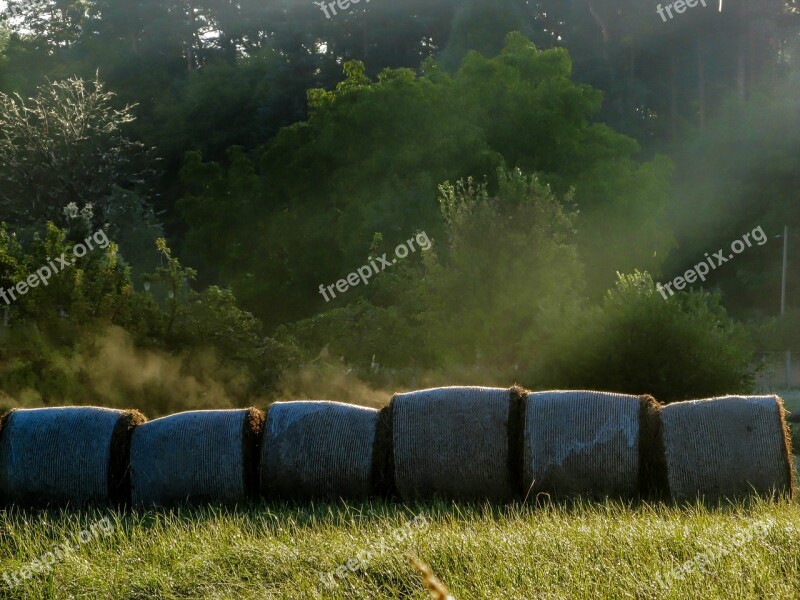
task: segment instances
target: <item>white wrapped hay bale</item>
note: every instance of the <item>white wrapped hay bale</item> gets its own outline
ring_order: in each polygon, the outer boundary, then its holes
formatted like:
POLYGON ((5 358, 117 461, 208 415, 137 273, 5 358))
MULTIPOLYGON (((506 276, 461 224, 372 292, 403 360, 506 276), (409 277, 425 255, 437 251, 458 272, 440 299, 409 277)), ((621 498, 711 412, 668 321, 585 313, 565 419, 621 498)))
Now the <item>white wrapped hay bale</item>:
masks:
POLYGON ((12 410, 4 416, 0 425, 0 500, 26 506, 77 505, 108 502, 120 504, 129 502, 130 484, 128 465, 131 436, 135 427, 146 420, 140 412, 91 407, 63 407, 59 408, 23 409, 12 410))
POLYGON ((552 496, 632 497, 639 493, 641 460, 640 435, 643 419, 647 419, 649 405, 656 404, 653 398, 602 392, 582 391, 549 391, 529 394, 526 405, 524 452, 524 484, 531 497, 541 494, 552 496))
POLYGON ((277 497, 289 499, 332 499, 347 498, 360 499, 369 496, 373 490, 373 455, 379 411, 375 409, 326 401, 298 401, 272 404, 267 414, 260 468, 262 494, 268 498, 277 497))
POLYGON ((776 396, 730 396, 677 403, 664 407, 661 414, 670 492, 676 500, 691 500, 701 496, 710 499, 742 497, 751 494, 768 495, 775 492, 792 496, 794 490, 791 448, 782 399, 776 396))
POLYGON ((511 500, 518 491, 520 420, 517 410, 521 397, 512 389, 469 387, 448 387, 394 395, 391 406, 394 449, 394 477, 397 490, 403 500, 440 497, 458 500, 489 500, 501 502, 511 500))
POLYGON ((258 459, 265 414, 254 408, 236 410, 217 410, 185 412, 157 419, 142 426, 135 431, 131 445, 132 503, 138 507, 166 507, 185 502, 197 504, 207 502, 233 504, 258 496, 258 459))

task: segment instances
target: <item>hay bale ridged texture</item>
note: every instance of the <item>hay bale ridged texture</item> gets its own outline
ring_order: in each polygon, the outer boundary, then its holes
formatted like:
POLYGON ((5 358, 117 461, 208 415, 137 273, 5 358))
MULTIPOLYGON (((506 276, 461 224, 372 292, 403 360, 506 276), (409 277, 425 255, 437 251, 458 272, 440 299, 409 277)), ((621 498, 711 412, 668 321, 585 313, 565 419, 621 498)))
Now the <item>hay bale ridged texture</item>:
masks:
POLYGON ((137 428, 133 436, 131 448, 131 470, 132 504, 139 507, 170 506, 184 502, 233 504, 247 500, 252 493, 247 484, 248 455, 258 451, 247 444, 257 443, 247 428, 258 427, 259 420, 263 425, 263 413, 254 409, 191 411, 157 419, 137 428))
POLYGON ((0 441, 0 500, 21 505, 41 506, 50 505, 105 503, 111 501, 115 491, 111 488, 124 478, 124 473, 113 473, 113 466, 121 462, 114 459, 113 450, 116 445, 125 446, 125 440, 115 440, 115 432, 125 434, 126 427, 118 427, 122 423, 139 420, 139 413, 95 407, 61 407, 57 408, 19 409, 10 411, 4 418, 0 441))
POLYGON ((661 413, 669 486, 673 498, 677 500, 692 500, 698 497, 711 499, 743 497, 754 493, 766 495, 775 492, 793 494, 791 448, 789 443, 782 400, 776 396, 729 396, 724 397, 676 403, 666 406, 661 413))
POLYGON ((372 494, 373 450, 379 411, 375 409, 325 401, 298 401, 273 404, 268 411, 264 434, 260 472, 262 494, 269 498, 312 499, 364 498, 372 494))
POLYGON ((392 401, 393 415, 394 464, 396 489, 403 500, 430 498, 435 496, 458 500, 488 500, 501 502, 511 500, 515 494, 515 476, 509 462, 509 434, 508 430, 511 393, 509 389, 470 387, 447 387, 395 395, 392 401))
POLYGON ((639 493, 639 439, 642 398, 637 396, 585 391, 550 391, 529 394, 526 406, 524 452, 524 484, 530 491, 531 498, 540 493, 556 496, 573 496, 582 495, 596 497, 614 496, 631 497, 639 493))

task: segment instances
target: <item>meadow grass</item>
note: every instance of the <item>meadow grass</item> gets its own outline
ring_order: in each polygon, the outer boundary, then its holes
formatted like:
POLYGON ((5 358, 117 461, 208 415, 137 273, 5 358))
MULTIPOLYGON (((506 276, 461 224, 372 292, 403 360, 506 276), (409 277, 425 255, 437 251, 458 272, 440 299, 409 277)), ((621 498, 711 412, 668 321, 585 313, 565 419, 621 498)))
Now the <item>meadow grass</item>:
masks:
POLYGON ((800 507, 794 503, 757 501, 716 507, 581 501, 560 505, 467 506, 441 503, 406 506, 387 503, 352 505, 303 505, 256 504, 234 510, 210 508, 158 512, 124 513, 107 510, 72 512, 27 512, 11 509, 0 513, 0 598, 378 598, 427 598, 419 576, 409 563, 408 554, 423 560, 457 599, 562 598, 800 598, 800 507), (34 573, 17 588, 8 588, 2 574, 16 572, 66 540, 77 548, 56 563, 51 573, 34 573), (701 553, 721 547, 729 552, 662 588, 656 579, 701 553), (81 545, 78 534, 106 516, 114 529, 81 545), (341 579, 334 575, 335 587, 324 586, 319 576, 350 562, 356 568, 341 579), (770 525, 736 546, 736 534, 750 531, 756 522, 770 525), (427 522, 408 529, 406 523, 421 514, 427 522), (395 532, 407 531, 407 538, 398 542, 395 532), (355 563, 360 555, 365 560, 363 569, 355 563))

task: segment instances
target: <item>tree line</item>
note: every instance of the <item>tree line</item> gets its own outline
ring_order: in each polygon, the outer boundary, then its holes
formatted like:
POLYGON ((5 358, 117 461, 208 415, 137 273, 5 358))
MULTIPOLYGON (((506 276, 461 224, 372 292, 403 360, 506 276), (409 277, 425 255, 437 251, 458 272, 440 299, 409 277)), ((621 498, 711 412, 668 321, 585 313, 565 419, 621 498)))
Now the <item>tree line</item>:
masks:
MULTIPOLYGON (((103 227, 114 244, 74 276, 99 278, 95 312, 82 309, 89 299, 47 289, 10 309, 13 323, 51 323, 42 330, 55 357, 76 345, 54 335, 66 318, 80 334, 87 322, 112 323, 134 333, 137 341, 177 352, 209 343, 249 373, 246 394, 274 390, 281 373, 326 352, 376 380, 415 381, 423 371, 507 378, 533 386, 574 386, 656 393, 664 400, 752 388, 755 352, 792 345, 800 326, 793 302, 782 324, 773 320, 780 276, 778 243, 742 256, 698 288, 665 303, 652 278, 670 278, 759 224, 770 234, 800 225, 795 204, 798 77, 795 58, 800 28, 795 0, 752 3, 734 0, 663 23, 652 7, 628 0, 415 2, 360 3, 328 20, 313 3, 150 0, 131 2, 54 0, 20 7, 21 17, 6 17, 0 45, 0 220, 6 223, 4 281, 11 282, 41 257, 42 239, 64 245, 87 229, 103 227), (421 230, 430 235, 434 247, 329 304, 317 293, 320 282, 337 280, 421 230)), ((32 348, 12 389, 22 389, 56 359, 32 348)), ((790 298, 800 289, 792 278, 790 298)))

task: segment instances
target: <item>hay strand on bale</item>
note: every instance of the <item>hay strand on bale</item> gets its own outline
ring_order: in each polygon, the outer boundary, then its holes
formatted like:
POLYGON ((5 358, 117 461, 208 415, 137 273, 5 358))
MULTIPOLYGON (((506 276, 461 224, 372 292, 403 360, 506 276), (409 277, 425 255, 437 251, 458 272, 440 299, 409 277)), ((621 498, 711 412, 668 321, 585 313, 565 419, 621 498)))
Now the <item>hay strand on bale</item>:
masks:
POLYGON ((512 483, 518 496, 527 492, 524 479, 524 451, 525 413, 529 391, 519 386, 514 385, 510 390, 510 399, 508 423, 508 467, 512 477, 512 483))
POLYGON ((384 498, 389 498, 396 494, 394 478, 393 428, 392 407, 391 403, 379 410, 372 453, 371 488, 374 495, 384 498))
POLYGON ((787 458, 786 465, 786 478, 788 481, 788 494, 789 498, 794 498, 797 490, 797 485, 796 472, 794 468, 794 457, 792 443, 791 431, 787 420, 790 412, 785 408, 785 404, 783 398, 776 396, 776 401, 778 405, 778 425, 782 431, 783 435, 783 450, 782 454, 787 458))
POLYGON ((363 499, 373 493, 376 473, 373 458, 379 413, 376 409, 325 401, 300 401, 273 404, 268 411, 262 450, 261 473, 261 488, 264 496, 288 499, 337 499, 342 498, 363 499))
MULTIPOLYGON (((6 489, 7 485, 4 481, 5 473, 5 469, 1 463, 0 465, 0 506, 3 506, 11 504, 11 499, 7 494, 6 489)), ((5 424, 16 409, 11 408, 0 417, 0 448, 2 448, 3 436, 6 430, 5 424)))
POLYGON ((669 486, 673 498, 680 501, 702 498, 713 500, 724 498, 739 498, 754 494, 768 497, 774 493, 793 496, 794 492, 791 449, 782 399, 777 396, 729 396, 671 404, 662 410, 662 421, 669 486))
POLYGON ((148 420, 140 411, 130 410, 122 414, 116 425, 112 438, 109 461, 109 496, 112 503, 119 506, 130 505, 131 497, 130 452, 133 433, 136 427, 143 424, 148 420))
POLYGON ((254 472, 257 468, 258 444, 262 436, 264 414, 256 408, 233 410, 190 411, 157 419, 137 428, 132 439, 131 453, 132 503, 138 507, 168 507, 183 503, 205 503, 236 504, 257 496, 257 479, 254 472))
POLYGON ((669 496, 669 489, 661 415, 662 405, 651 396, 645 394, 642 398, 639 423, 639 486, 641 494, 645 497, 654 500, 666 500, 669 496))
POLYGON ((65 407, 61 408, 21 409, 10 411, 3 419, 0 441, 0 498, 7 502, 29 506, 81 505, 99 503, 126 503, 128 495, 126 484, 128 467, 127 451, 131 434, 134 428, 146 419, 139 412, 91 407, 65 407))
POLYGON ((524 472, 525 482, 534 496, 567 497, 582 495, 592 497, 633 497, 639 493, 640 451, 640 421, 643 404, 650 404, 651 398, 603 392, 579 391, 549 391, 529 394, 527 402, 525 424, 525 449, 524 472))
POLYGON ((257 499, 260 495, 260 465, 261 449, 266 418, 264 411, 252 408, 247 410, 243 423, 242 438, 242 448, 245 490, 247 495, 252 499, 257 499))
POLYGON ((394 460, 396 489, 403 500, 423 499, 437 497, 458 500, 488 500, 502 502, 511 500, 516 495, 518 476, 513 471, 510 448, 509 421, 512 410, 511 393, 510 389, 468 387, 447 387, 395 395, 392 401, 394 460))

